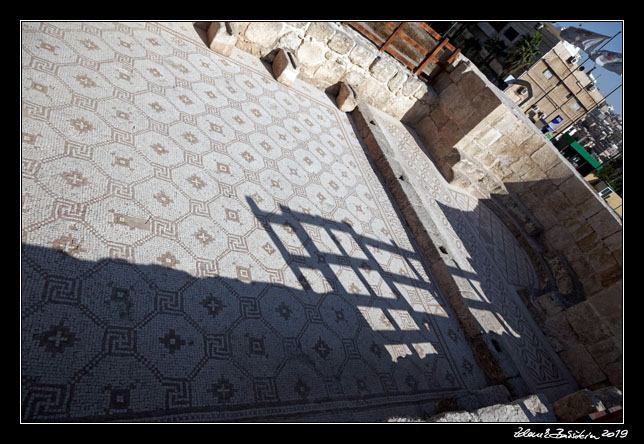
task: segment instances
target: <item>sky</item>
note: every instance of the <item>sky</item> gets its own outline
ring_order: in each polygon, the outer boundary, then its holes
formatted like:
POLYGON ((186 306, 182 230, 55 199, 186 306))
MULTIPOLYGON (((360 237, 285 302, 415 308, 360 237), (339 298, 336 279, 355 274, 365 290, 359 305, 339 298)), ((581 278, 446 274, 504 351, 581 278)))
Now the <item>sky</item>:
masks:
MULTIPOLYGON (((600 49, 619 53, 623 53, 623 22, 619 21, 606 22, 596 21, 591 22, 552 22, 554 26, 559 28, 564 27, 577 27, 611 37, 621 31, 622 32, 605 45, 600 49)), ((595 64, 583 50, 579 50, 583 60, 587 60, 583 64, 587 71, 596 66, 596 69, 592 71, 592 75, 597 79, 596 86, 603 95, 606 96, 617 87, 622 84, 622 76, 607 70, 602 67, 595 64)), ((622 115, 623 93, 623 88, 619 88, 607 97, 607 103, 613 106, 615 113, 622 115)))

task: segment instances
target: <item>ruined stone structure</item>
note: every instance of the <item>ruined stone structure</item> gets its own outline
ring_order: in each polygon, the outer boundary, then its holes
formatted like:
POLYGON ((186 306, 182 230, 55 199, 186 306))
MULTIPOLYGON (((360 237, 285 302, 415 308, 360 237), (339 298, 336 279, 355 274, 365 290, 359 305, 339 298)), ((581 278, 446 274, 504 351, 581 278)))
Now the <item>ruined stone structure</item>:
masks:
POLYGON ((486 79, 484 75, 461 54, 431 87, 416 78, 409 70, 387 54, 382 53, 358 33, 337 23, 266 22, 234 23, 238 34, 237 47, 269 61, 277 48, 287 48, 296 54, 302 67, 300 78, 334 94, 342 81, 353 86, 363 101, 408 125, 417 135, 442 175, 451 183, 486 201, 507 224, 531 256, 540 280, 539 291, 521 293, 560 356, 582 387, 622 383, 622 222, 512 101, 486 79))
POLYGON ((461 55, 429 86, 352 30, 332 22, 155 23, 25 23, 23 29, 22 266, 23 420, 367 421, 401 415, 435 421, 546 421, 579 416, 619 402, 622 370, 622 223, 515 106, 461 55))

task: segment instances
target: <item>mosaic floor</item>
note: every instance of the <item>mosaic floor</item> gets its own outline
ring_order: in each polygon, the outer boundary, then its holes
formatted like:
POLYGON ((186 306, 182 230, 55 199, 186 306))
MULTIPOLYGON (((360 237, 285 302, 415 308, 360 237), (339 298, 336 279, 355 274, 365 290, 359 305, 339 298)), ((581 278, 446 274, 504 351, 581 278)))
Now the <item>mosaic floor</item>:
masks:
POLYGON ((447 183, 423 151, 413 134, 397 121, 376 109, 370 108, 395 152, 397 158, 423 202, 433 220, 437 233, 450 257, 446 262, 465 300, 478 323, 495 340, 494 347, 500 352, 497 356, 506 376, 519 375, 527 387, 528 393, 544 393, 553 401, 576 390, 576 383, 534 321, 516 292, 520 288, 531 288, 536 286, 536 277, 530 261, 509 230, 485 204, 466 192, 447 183))
POLYGON ((192 421, 359 420, 377 420, 395 415, 406 406, 433 402, 455 391, 482 388, 486 383, 463 335, 359 144, 348 119, 326 95, 299 81, 291 88, 277 83, 259 60, 236 49, 229 59, 209 51, 189 23, 54 23, 22 24, 22 421, 192 421))

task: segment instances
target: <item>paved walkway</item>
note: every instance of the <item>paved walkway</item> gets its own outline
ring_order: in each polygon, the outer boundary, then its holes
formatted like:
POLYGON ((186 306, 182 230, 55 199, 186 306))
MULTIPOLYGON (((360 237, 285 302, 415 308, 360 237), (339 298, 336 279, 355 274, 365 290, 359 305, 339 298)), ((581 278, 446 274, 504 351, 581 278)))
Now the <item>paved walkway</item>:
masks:
MULTIPOLYGON (((458 326, 364 153, 348 119, 325 94, 298 80, 292 88, 277 83, 259 60, 236 49, 229 59, 208 51, 189 23, 89 23, 22 24, 22 415, 24 421, 185 420, 310 420, 333 421, 377 420, 410 412, 456 391, 482 388, 486 382, 458 326)), ((531 279, 517 259, 516 279, 531 279)))

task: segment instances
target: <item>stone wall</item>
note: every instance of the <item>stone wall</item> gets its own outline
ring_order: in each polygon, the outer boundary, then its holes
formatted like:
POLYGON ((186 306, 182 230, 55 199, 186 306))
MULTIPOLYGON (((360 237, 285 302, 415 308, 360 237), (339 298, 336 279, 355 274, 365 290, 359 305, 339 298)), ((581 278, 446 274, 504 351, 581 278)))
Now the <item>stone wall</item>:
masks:
POLYGON ((237 47, 270 63, 279 47, 294 52, 300 66, 300 78, 334 95, 340 81, 353 86, 362 100, 411 126, 417 133, 430 156, 447 180, 482 198, 497 202, 512 221, 516 221, 526 244, 534 246, 533 254, 544 257, 554 284, 543 288, 543 294, 528 295, 526 301, 562 359, 568 366, 581 387, 593 387, 603 384, 621 385, 622 336, 622 222, 515 104, 463 56, 459 55, 431 87, 419 80, 405 67, 388 54, 379 52, 375 46, 357 32, 336 22, 233 22, 237 37, 237 47))
POLYGON ((292 51, 296 56, 301 68, 299 77, 319 88, 335 94, 338 83, 345 82, 353 86, 364 101, 399 119, 413 108, 415 113, 420 114, 425 113, 437 103, 437 97, 428 85, 414 76, 412 72, 388 54, 378 51, 377 47, 357 32, 336 22, 234 22, 233 24, 238 34, 237 47, 270 63, 277 47, 292 51))
POLYGON ((621 384, 622 336, 622 224, 620 219, 513 102, 487 80, 483 74, 464 57, 456 65, 439 76, 433 86, 439 97, 438 105, 413 126, 442 173, 451 183, 462 187, 482 198, 487 198, 499 203, 522 224, 523 232, 547 260, 555 280, 554 291, 528 298, 537 319, 542 321, 545 332, 582 387, 592 387, 598 384, 621 384))

